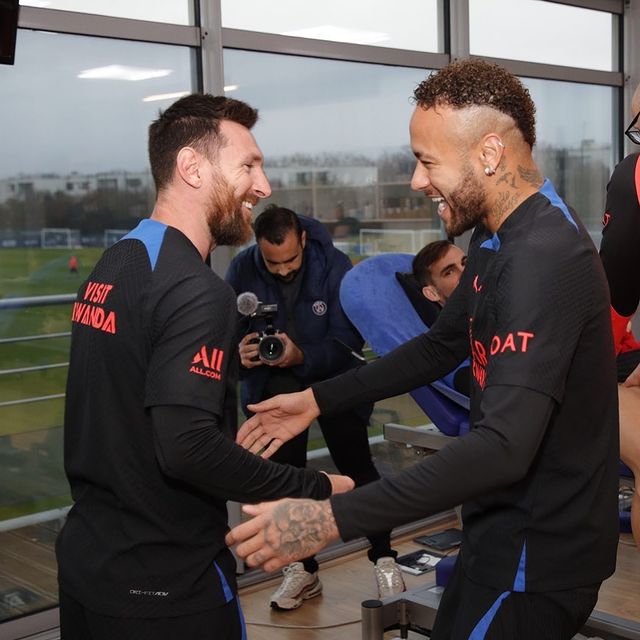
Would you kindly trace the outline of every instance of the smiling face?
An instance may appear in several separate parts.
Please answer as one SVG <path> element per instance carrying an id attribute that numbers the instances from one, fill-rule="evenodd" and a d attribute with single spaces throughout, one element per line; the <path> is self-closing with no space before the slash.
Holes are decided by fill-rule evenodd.
<path id="1" fill-rule="evenodd" d="M 212 160 L 208 161 L 210 166 L 210 183 L 208 195 L 207 220 L 213 237 L 218 246 L 242 244 L 252 238 L 251 215 L 252 209 L 259 199 L 269 197 L 271 189 L 263 170 L 263 158 L 252 134 L 247 128 L 235 122 L 224 120 L 220 126 L 220 134 L 225 142 L 216 152 Z"/>
<path id="2" fill-rule="evenodd" d="M 422 192 L 438 204 L 438 214 L 443 221 L 448 234 L 454 237 L 473 227 L 487 217 L 488 212 L 487 193 L 479 175 L 480 165 L 472 161 L 476 145 L 465 144 L 465 135 L 458 113 L 450 107 L 440 106 L 436 108 L 424 109 L 418 106 L 411 119 L 410 128 L 411 146 L 417 161 L 411 183 L 412 189 Z"/>

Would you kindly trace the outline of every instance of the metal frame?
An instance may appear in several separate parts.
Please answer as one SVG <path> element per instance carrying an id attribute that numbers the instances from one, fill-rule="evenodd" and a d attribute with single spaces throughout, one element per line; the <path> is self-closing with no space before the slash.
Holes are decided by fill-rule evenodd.
<path id="1" fill-rule="evenodd" d="M 409 50 L 311 39 L 227 28 L 222 28 L 222 47 L 280 54 L 302 56 L 334 60 L 419 68 L 440 68 L 449 62 L 449 56 L 445 54 L 413 51 Z"/>
<path id="2" fill-rule="evenodd" d="M 23 6 L 20 10 L 18 27 L 26 29 L 43 30 L 70 34 L 113 38 L 197 47 L 200 45 L 200 27 L 153 22 L 59 10 L 45 9 Z"/>
<path id="3" fill-rule="evenodd" d="M 624 12 L 624 8 L 625 0 L 547 0 L 551 2 L 589 9 L 602 11 L 610 13 L 621 14 Z"/>
<path id="4" fill-rule="evenodd" d="M 192 47 L 195 55 L 199 90 L 222 94 L 224 73 L 223 47 L 281 54 L 314 57 L 333 60 L 427 69 L 443 68 L 451 59 L 469 56 L 469 0 L 441 0 L 444 53 L 432 53 L 314 40 L 225 28 L 221 25 L 221 9 L 219 0 L 193 0 L 198 15 L 197 26 L 177 25 L 24 6 L 20 8 L 19 28 L 50 31 L 81 36 L 93 36 Z M 617 89 L 624 88 L 624 96 L 614 111 L 625 123 L 630 116 L 630 101 L 633 90 L 640 81 L 640 5 L 630 0 L 546 0 L 567 5 L 612 13 L 621 17 L 619 45 L 623 55 L 621 72 L 606 72 L 508 60 L 496 60 L 514 73 L 528 77 L 611 86 Z M 53 609 L 21 619 L 0 624 L 3 638 L 24 638 L 39 631 L 50 630 L 40 637 L 56 637 L 57 610 Z M 213 256 L 213 268 L 221 274 L 231 258 L 230 250 L 217 250 Z M 18 301 L 3 300 L 0 304 L 5 309 Z M 621 138 L 616 147 L 623 149 Z"/>
<path id="5" fill-rule="evenodd" d="M 407 631 L 411 630 L 424 635 L 432 630 L 441 597 L 442 587 L 436 586 L 434 580 L 430 579 L 424 585 L 384 600 L 367 600 L 362 602 L 361 607 L 362 622 L 361 633 L 362 640 L 383 640 L 385 630 L 400 629 L 402 639 L 407 637 Z M 610 640 L 640 640 L 640 624 L 609 614 L 594 610 L 580 632 L 590 634 L 603 634 Z"/>

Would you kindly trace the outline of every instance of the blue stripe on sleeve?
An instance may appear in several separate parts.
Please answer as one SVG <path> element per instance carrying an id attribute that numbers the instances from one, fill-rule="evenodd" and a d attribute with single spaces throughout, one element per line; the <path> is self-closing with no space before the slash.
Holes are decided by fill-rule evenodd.
<path id="1" fill-rule="evenodd" d="M 578 226 L 565 203 L 564 202 L 557 193 L 554 186 L 549 179 L 545 179 L 544 183 L 540 191 L 545 197 L 547 197 L 551 204 L 555 206 L 561 210 L 567 220 L 575 227 L 576 231 L 579 230 Z"/>
<path id="2" fill-rule="evenodd" d="M 492 250 L 496 252 L 500 250 L 501 244 L 499 237 L 496 232 L 492 237 L 484 241 L 480 246 L 482 248 Z"/>
<path id="3" fill-rule="evenodd" d="M 127 234 L 120 240 L 135 239 L 140 241 L 145 245 L 151 264 L 152 272 L 155 268 L 159 253 L 167 226 L 157 221 L 149 219 L 145 219 L 139 223 L 137 227 Z"/>

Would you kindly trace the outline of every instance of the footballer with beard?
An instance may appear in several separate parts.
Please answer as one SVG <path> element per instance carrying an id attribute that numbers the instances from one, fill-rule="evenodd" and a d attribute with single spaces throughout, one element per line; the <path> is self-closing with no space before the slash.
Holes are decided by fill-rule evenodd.
<path id="1" fill-rule="evenodd" d="M 471 360 L 470 431 L 407 470 L 324 501 L 290 500 L 245 508 L 256 518 L 235 528 L 226 538 L 249 563 L 270 570 L 316 551 L 338 536 L 347 540 L 429 516 L 462 503 L 462 543 L 453 574 L 444 590 L 431 636 L 432 640 L 569 640 L 582 628 L 597 600 L 600 583 L 614 572 L 618 537 L 618 421 L 616 380 L 607 283 L 599 257 L 587 231 L 548 180 L 543 180 L 531 154 L 535 143 L 535 106 L 522 82 L 502 67 L 475 58 L 453 62 L 423 81 L 414 92 L 416 106 L 410 124 L 411 147 L 417 160 L 411 187 L 438 202 L 438 212 L 451 236 L 473 228 L 464 274 L 431 330 L 376 361 L 295 394 L 283 395 L 249 407 L 256 415 L 241 427 L 238 440 L 251 450 L 267 446 L 266 455 L 306 427 L 319 414 L 343 411 L 354 404 L 393 396 L 440 378 L 469 356 Z"/>
<path id="2" fill-rule="evenodd" d="M 258 113 L 245 102 L 195 93 L 181 99 L 159 115 L 149 128 L 149 159 L 158 197 L 150 217 L 105 252 L 81 287 L 72 311 L 72 334 L 64 426 L 65 468 L 74 502 L 57 542 L 59 572 L 61 637 L 67 640 L 98 640 L 102 638 L 211 639 L 239 640 L 247 636 L 236 592 L 236 562 L 223 538 L 228 529 L 226 501 L 253 502 L 290 495 L 323 498 L 354 485 L 349 478 L 289 467 L 257 457 L 234 443 L 237 423 L 236 392 L 238 368 L 234 291 L 204 263 L 216 246 L 244 244 L 251 235 L 251 208 L 271 191 L 263 169 L 263 158 L 251 132 Z"/>

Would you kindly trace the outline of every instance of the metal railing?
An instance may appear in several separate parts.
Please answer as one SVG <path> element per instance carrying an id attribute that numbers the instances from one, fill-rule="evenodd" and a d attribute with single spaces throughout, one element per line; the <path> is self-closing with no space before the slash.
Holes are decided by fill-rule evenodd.
<path id="1" fill-rule="evenodd" d="M 71 304 L 76 300 L 76 293 L 72 294 L 61 294 L 27 297 L 21 297 L 0 299 L 0 311 L 38 307 Z M 0 345 L 4 345 L 34 341 L 69 337 L 72 332 L 62 332 L 5 338 L 0 339 Z M 22 374 L 67 367 L 69 362 L 54 363 L 0 370 L 0 377 L 16 374 Z M 65 393 L 59 393 L 20 399 L 4 401 L 0 402 L 0 408 L 24 404 L 60 399 L 65 397 Z"/>

